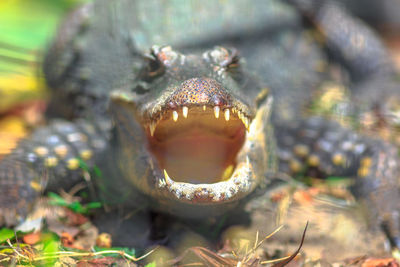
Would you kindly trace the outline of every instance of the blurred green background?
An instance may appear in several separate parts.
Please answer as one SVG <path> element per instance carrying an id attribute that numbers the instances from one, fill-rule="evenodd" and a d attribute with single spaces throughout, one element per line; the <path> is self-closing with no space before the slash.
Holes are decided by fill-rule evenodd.
<path id="1" fill-rule="evenodd" d="M 89 0 L 0 0 L 0 113 L 3 113 L 17 104 L 42 95 L 43 88 L 39 70 L 43 53 L 47 44 L 54 34 L 60 21 L 68 11 Z"/>
<path id="2" fill-rule="evenodd" d="M 43 109 L 46 90 L 40 70 L 42 58 L 47 45 L 54 35 L 60 21 L 71 9 L 89 0 L 0 0 L 0 141 L 0 156 L 13 148 L 17 140 L 27 134 L 29 128 L 27 124 L 36 124 Z"/>
<path id="3" fill-rule="evenodd" d="M 0 40 L 3 42 L 12 44 L 31 49 L 35 49 L 40 48 L 54 31 L 57 24 L 61 17 L 69 10 L 78 4 L 84 2 L 83 0 L 2 0 L 0 3 Z"/>

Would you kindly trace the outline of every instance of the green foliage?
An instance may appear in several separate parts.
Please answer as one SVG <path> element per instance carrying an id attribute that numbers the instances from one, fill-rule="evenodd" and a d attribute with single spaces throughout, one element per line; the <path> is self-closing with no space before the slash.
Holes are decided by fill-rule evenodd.
<path id="1" fill-rule="evenodd" d="M 96 166 L 93 167 L 93 172 L 96 178 L 97 177 L 102 177 L 103 175 L 102 176 L 102 171 Z"/>
<path id="2" fill-rule="evenodd" d="M 43 244 L 43 248 L 41 251 L 44 255 L 46 254 L 50 254 L 55 253 L 60 251 L 60 243 L 58 237 L 54 234 L 49 234 L 45 236 L 45 238 L 40 242 Z M 54 266 L 54 265 L 57 260 L 57 258 L 48 257 L 43 260 L 45 266 Z"/>
<path id="3" fill-rule="evenodd" d="M 147 264 L 146 263 L 145 267 L 156 267 L 156 262 L 152 262 Z"/>
<path id="4" fill-rule="evenodd" d="M 86 172 L 90 174 L 95 176 L 96 177 L 102 177 L 102 172 L 99 167 L 95 165 L 91 168 L 89 167 L 85 161 L 80 158 L 79 159 L 79 167 Z"/>
<path id="5" fill-rule="evenodd" d="M 7 228 L 1 228 L 0 231 L 0 244 L 5 242 L 6 241 L 8 240 L 6 239 L 13 239 L 15 235 L 15 234 L 14 230 Z"/>
<path id="6" fill-rule="evenodd" d="M 90 202 L 86 204 L 81 204 L 81 203 L 77 201 L 71 202 L 66 201 L 66 200 L 57 194 L 49 191 L 48 196 L 50 199 L 49 203 L 52 205 L 61 206 L 66 207 L 77 213 L 84 214 L 89 214 L 92 209 L 100 208 L 103 205 L 99 202 Z"/>
<path id="7" fill-rule="evenodd" d="M 33 246 L 26 244 L 18 242 L 13 243 L 9 242 L 0 247 L 0 266 L 4 266 L 1 264 L 7 264 L 13 262 L 18 262 L 19 265 L 24 266 L 53 266 L 58 259 L 58 257 L 51 256 L 62 251 L 61 250 L 60 241 L 57 235 L 53 233 L 41 233 L 41 241 Z M 2 238 L 10 237 L 11 232 L 14 238 L 14 231 L 6 228 L 2 228 L 0 232 L 4 234 Z M 42 256 L 46 254 L 50 256 Z"/>

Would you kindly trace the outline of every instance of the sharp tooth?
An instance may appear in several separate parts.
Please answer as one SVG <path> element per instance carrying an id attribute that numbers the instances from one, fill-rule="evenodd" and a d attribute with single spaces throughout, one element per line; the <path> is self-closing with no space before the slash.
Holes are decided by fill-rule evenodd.
<path id="1" fill-rule="evenodd" d="M 182 111 L 184 119 L 185 118 L 187 118 L 188 114 L 188 107 L 184 106 L 183 105 Z"/>
<path id="2" fill-rule="evenodd" d="M 178 118 L 178 114 L 177 111 L 173 111 L 173 118 L 174 122 L 177 122 Z"/>
<path id="3" fill-rule="evenodd" d="M 247 129 L 246 121 L 246 117 L 243 115 L 242 115 L 239 117 L 242 122 L 245 126 Z"/>
<path id="4" fill-rule="evenodd" d="M 249 119 L 247 117 L 243 116 L 243 122 L 247 130 L 248 132 L 249 130 Z"/>
<path id="5" fill-rule="evenodd" d="M 217 118 L 218 120 L 219 116 L 220 108 L 219 106 L 215 106 L 214 108 L 214 112 L 215 118 Z"/>
<path id="6" fill-rule="evenodd" d="M 203 111 L 207 110 L 206 109 L 206 105 L 203 105 Z"/>
<path id="7" fill-rule="evenodd" d="M 248 156 L 246 156 L 246 164 L 249 169 L 250 167 L 250 161 Z"/>
<path id="8" fill-rule="evenodd" d="M 238 115 L 238 117 L 241 121 L 242 119 L 242 113 L 239 111 L 237 111 Z"/>
<path id="9" fill-rule="evenodd" d="M 232 112 L 233 114 L 237 111 L 236 110 L 235 108 L 232 108 Z"/>
<path id="10" fill-rule="evenodd" d="M 224 171 L 222 177 L 223 180 L 225 180 L 229 179 L 232 175 L 234 169 L 234 165 L 229 165 Z"/>
<path id="11" fill-rule="evenodd" d="M 165 180 L 164 179 L 160 179 L 159 182 L 159 187 L 161 188 L 165 186 L 166 184 Z"/>
<path id="12" fill-rule="evenodd" d="M 163 170 L 166 184 L 170 185 L 172 181 L 170 177 L 168 175 L 165 169 Z"/>
<path id="13" fill-rule="evenodd" d="M 230 115 L 230 110 L 229 109 L 225 109 L 224 114 L 225 120 L 228 121 L 229 121 Z"/>
<path id="14" fill-rule="evenodd" d="M 156 123 L 155 122 L 151 122 L 149 127 L 150 129 L 151 136 L 155 135 L 154 134 L 155 129 L 156 127 Z"/>

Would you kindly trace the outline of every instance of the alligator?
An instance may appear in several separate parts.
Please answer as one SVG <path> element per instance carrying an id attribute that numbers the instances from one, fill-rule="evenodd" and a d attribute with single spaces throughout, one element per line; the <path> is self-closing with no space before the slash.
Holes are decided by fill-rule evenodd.
<path id="1" fill-rule="evenodd" d="M 70 187 L 83 179 L 88 168 L 96 168 L 102 172 L 91 180 L 101 200 L 110 205 L 121 205 L 131 208 L 143 205 L 153 210 L 185 218 L 202 219 L 217 216 L 239 208 L 258 192 L 266 190 L 276 172 L 317 174 L 320 178 L 332 175 L 353 177 L 352 190 L 358 199 L 369 207 L 370 214 L 387 234 L 393 247 L 400 247 L 397 200 L 400 196 L 398 191 L 399 163 L 397 147 L 376 137 L 360 134 L 337 123 L 320 117 L 304 117 L 303 111 L 313 94 L 325 80 L 340 82 L 351 90 L 354 107 L 350 112 L 355 116 L 373 108 L 384 109 L 387 99 L 398 99 L 399 91 L 394 79 L 395 73 L 384 45 L 369 28 L 349 15 L 333 1 L 259 1 L 250 7 L 245 0 L 227 4 L 217 1 L 205 1 L 200 5 L 190 2 L 173 7 L 163 2 L 155 6 L 139 1 L 121 0 L 117 2 L 100 1 L 86 5 L 72 13 L 61 27 L 44 60 L 43 72 L 52 94 L 47 113 L 49 124 L 37 128 L 0 162 L 0 225 L 14 225 L 25 218 L 35 200 L 44 192 Z"/>

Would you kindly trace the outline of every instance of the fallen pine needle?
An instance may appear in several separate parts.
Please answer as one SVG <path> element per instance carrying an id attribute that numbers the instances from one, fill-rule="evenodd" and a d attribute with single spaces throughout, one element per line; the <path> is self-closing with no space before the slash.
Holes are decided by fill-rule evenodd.
<path id="1" fill-rule="evenodd" d="M 141 260 L 145 258 L 155 251 L 157 247 L 147 253 L 137 258 L 126 253 L 127 252 L 116 250 L 108 250 L 96 252 L 85 252 L 61 251 L 57 252 L 43 253 L 44 256 L 34 258 L 33 261 L 38 261 L 48 259 L 58 258 L 65 257 L 91 257 L 100 255 L 113 254 L 118 254 L 121 256 L 136 262 Z"/>
<path id="2" fill-rule="evenodd" d="M 107 250 L 95 252 L 83 252 L 67 251 L 45 252 L 38 256 L 28 257 L 22 254 L 11 244 L 10 240 L 7 240 L 7 242 L 10 247 L 16 255 L 24 260 L 31 262 L 35 262 L 49 259 L 53 259 L 65 257 L 92 257 L 102 255 L 117 254 L 125 258 L 135 262 L 139 261 L 145 258 L 155 251 L 158 247 L 153 249 L 147 253 L 137 258 L 123 251 L 117 250 Z M 6 258 L 0 259 L 0 262 L 6 262 L 12 259 L 9 255 L 5 254 Z"/>

